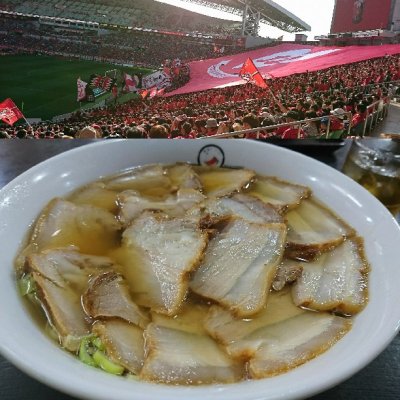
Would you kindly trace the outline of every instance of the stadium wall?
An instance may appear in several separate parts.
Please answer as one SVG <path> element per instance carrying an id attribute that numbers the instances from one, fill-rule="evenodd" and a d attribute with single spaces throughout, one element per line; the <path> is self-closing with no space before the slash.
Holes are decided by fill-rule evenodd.
<path id="1" fill-rule="evenodd" d="M 396 0 L 393 9 L 392 26 L 392 30 L 398 32 L 400 31 L 400 0 Z"/>
<path id="2" fill-rule="evenodd" d="M 377 29 L 390 30 L 393 22 L 395 5 L 400 2 L 397 0 L 336 0 L 331 29 L 332 34 L 348 32 L 352 32 L 365 31 Z"/>
<path id="3" fill-rule="evenodd" d="M 248 36 L 246 39 L 245 47 L 246 49 L 250 49 L 254 47 L 271 44 L 274 41 L 269 38 L 258 37 Z"/>

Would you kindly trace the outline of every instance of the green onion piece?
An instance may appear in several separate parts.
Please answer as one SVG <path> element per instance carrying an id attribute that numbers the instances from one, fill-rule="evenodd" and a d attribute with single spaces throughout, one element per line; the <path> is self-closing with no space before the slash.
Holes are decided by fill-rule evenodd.
<path id="1" fill-rule="evenodd" d="M 25 296 L 29 299 L 30 303 L 31 302 L 34 304 L 41 306 L 42 304 L 37 295 L 37 291 L 30 293 Z"/>
<path id="2" fill-rule="evenodd" d="M 97 337 L 92 340 L 93 345 L 99 350 L 103 351 L 105 350 L 105 346 L 101 340 L 101 339 Z"/>
<path id="3" fill-rule="evenodd" d="M 32 293 L 36 291 L 36 286 L 34 281 L 31 275 L 29 273 L 28 275 L 24 275 L 18 282 L 19 290 L 22 296 L 25 296 Z"/>
<path id="4" fill-rule="evenodd" d="M 82 339 L 79 350 L 79 359 L 84 363 L 91 366 L 97 367 L 97 364 L 90 354 L 89 351 L 90 346 L 91 342 L 91 338 L 90 337 L 86 337 Z"/>
<path id="5" fill-rule="evenodd" d="M 124 371 L 124 367 L 121 366 L 116 364 L 109 360 L 103 352 L 99 350 L 97 350 L 93 355 L 93 359 L 97 364 L 100 368 L 109 373 L 117 375 L 121 375 Z"/>

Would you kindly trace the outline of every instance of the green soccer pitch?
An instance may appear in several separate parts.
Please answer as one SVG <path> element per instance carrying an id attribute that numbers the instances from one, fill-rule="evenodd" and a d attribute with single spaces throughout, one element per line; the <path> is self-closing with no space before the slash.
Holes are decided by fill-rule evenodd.
<path id="1" fill-rule="evenodd" d="M 37 55 L 9 55 L 0 57 L 0 102 L 10 97 L 21 110 L 23 103 L 23 112 L 26 118 L 40 118 L 44 120 L 50 119 L 54 116 L 68 113 L 80 109 L 77 100 L 77 78 L 87 81 L 91 74 L 103 74 L 107 71 L 117 69 L 119 81 L 121 76 L 121 71 L 132 75 L 139 73 L 146 74 L 149 70 L 111 65 L 111 64 L 88 61 L 74 60 L 51 56 Z M 118 89 L 122 86 L 118 80 Z"/>

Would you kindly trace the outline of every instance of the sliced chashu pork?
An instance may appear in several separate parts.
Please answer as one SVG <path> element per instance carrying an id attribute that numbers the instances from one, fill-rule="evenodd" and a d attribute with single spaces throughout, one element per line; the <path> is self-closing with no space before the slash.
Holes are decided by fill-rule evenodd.
<path id="1" fill-rule="evenodd" d="M 266 309 L 252 319 L 240 320 L 234 319 L 230 313 L 218 306 L 212 307 L 206 324 L 206 328 L 212 336 L 225 345 L 227 353 L 234 358 L 249 361 L 248 365 L 250 376 L 254 378 L 261 378 L 273 376 L 287 371 L 306 362 L 327 350 L 346 333 L 351 329 L 351 320 L 324 313 L 317 313 L 300 309 L 293 304 L 289 290 L 284 291 L 272 293 Z"/>
<path id="2" fill-rule="evenodd" d="M 268 377 L 283 373 L 308 361 L 328 350 L 351 329 L 351 320 L 325 313 L 316 313 L 309 312 L 289 319 L 283 323 L 267 327 L 261 332 L 255 333 L 254 337 L 258 340 L 259 336 L 263 336 L 263 344 L 258 349 L 254 357 L 249 363 L 249 368 L 250 376 L 254 378 L 261 378 Z"/>
<path id="3" fill-rule="evenodd" d="M 93 277 L 90 280 L 88 288 L 82 297 L 82 304 L 86 313 L 94 319 L 115 318 L 121 318 L 144 329 L 150 321 L 146 315 L 131 299 L 128 286 L 124 278 L 119 274 L 113 271 L 110 271 Z"/>
<path id="4" fill-rule="evenodd" d="M 221 356 L 221 349 L 210 339 L 208 334 L 204 327 L 204 323 L 209 311 L 209 306 L 202 304 L 197 304 L 188 300 L 177 315 L 172 318 L 164 315 L 153 312 L 151 314 L 153 324 L 160 329 L 165 329 L 170 338 L 169 350 L 164 342 L 160 353 L 161 348 L 154 349 L 154 342 L 153 344 L 154 356 L 147 367 L 147 371 L 154 375 L 151 379 L 159 380 L 163 379 L 161 374 L 167 367 L 164 360 L 170 359 L 167 352 L 174 351 L 173 345 L 176 344 L 176 352 L 180 353 L 178 359 L 174 358 L 171 362 L 170 367 L 172 371 L 170 379 L 169 377 L 170 382 L 191 383 L 211 383 L 214 379 L 216 382 L 224 381 L 232 375 L 238 367 L 227 358 L 225 354 Z M 226 369 L 222 369 L 217 373 L 215 379 L 213 376 L 217 366 L 221 366 L 221 360 Z M 180 343 L 184 343 L 181 352 L 177 349 Z M 178 376 L 174 375 L 177 367 L 180 368 Z M 205 370 L 206 365 L 209 365 L 210 371 Z M 238 378 L 241 378 L 242 372 L 238 370 L 239 375 Z M 163 338 L 157 338 L 157 341 L 162 341 Z M 215 351 L 214 356 L 210 351 Z M 186 362 L 188 364 L 186 368 L 184 366 Z M 234 369 L 229 365 L 235 365 Z M 178 360 L 175 366 L 175 360 Z M 160 336 L 163 336 L 162 331 Z"/>
<path id="5" fill-rule="evenodd" d="M 202 296 L 216 301 L 228 308 L 238 316 L 250 316 L 261 310 L 265 305 L 270 287 L 283 254 L 286 235 L 286 226 L 282 224 L 254 224 L 241 219 L 233 219 L 209 243 L 204 259 L 195 273 L 190 285 L 192 291 Z"/>
<path id="6" fill-rule="evenodd" d="M 157 164 L 140 167 L 137 167 L 115 177 L 112 177 L 104 181 L 105 187 L 109 190 L 115 191 L 134 190 L 145 196 L 153 196 L 158 197 L 170 192 L 172 188 L 170 179 L 167 175 L 164 166 Z"/>
<path id="7" fill-rule="evenodd" d="M 159 326 L 191 333 L 195 333 L 199 335 L 208 335 L 204 327 L 204 322 L 208 314 L 209 306 L 204 304 L 197 304 L 190 300 L 185 300 L 185 303 L 179 311 L 179 313 L 173 317 L 169 317 L 165 315 L 154 312 L 151 312 L 151 316 L 152 322 Z"/>
<path id="8" fill-rule="evenodd" d="M 241 349 L 237 348 L 238 351 L 234 352 L 235 347 L 229 347 L 229 344 L 233 346 L 243 340 L 257 330 L 266 326 L 278 323 L 287 319 L 301 314 L 305 312 L 302 308 L 296 307 L 292 300 L 290 290 L 286 288 L 279 292 L 272 291 L 269 295 L 267 305 L 263 310 L 252 317 L 244 319 L 236 318 L 227 310 L 218 305 L 212 305 L 204 321 L 204 327 L 208 333 L 220 343 L 227 347 L 228 354 L 236 358 L 244 359 L 249 358 L 245 352 L 241 352 Z"/>
<path id="9" fill-rule="evenodd" d="M 307 263 L 302 263 L 303 270 L 302 274 L 293 287 L 292 292 L 294 301 L 297 305 L 320 311 L 333 311 L 345 314 L 353 314 L 362 310 L 367 303 L 368 299 L 368 279 L 367 274 L 369 270 L 369 266 L 364 254 L 363 244 L 361 239 L 356 238 L 346 240 L 344 243 L 327 253 L 322 254 L 318 259 L 313 262 Z"/>
<path id="10" fill-rule="evenodd" d="M 88 205 L 75 205 L 74 203 L 60 199 L 53 199 L 46 207 L 40 216 L 35 226 L 30 242 L 31 247 L 33 246 L 38 250 L 57 248 L 73 245 L 79 248 L 82 253 L 105 255 L 108 251 L 118 243 L 119 235 L 119 231 L 121 227 L 115 216 L 106 210 Z"/>
<path id="11" fill-rule="evenodd" d="M 311 199 L 303 200 L 299 207 L 289 212 L 286 216 L 288 224 L 288 234 L 287 238 L 288 246 L 286 254 L 288 257 L 303 260 L 312 260 L 321 252 L 326 251 L 340 244 L 348 237 L 354 235 L 355 231 L 331 211 L 315 201 Z"/>
<path id="12" fill-rule="evenodd" d="M 226 355 L 213 339 L 207 336 L 182 331 L 156 325 L 152 323 L 148 327 L 145 332 L 146 348 L 147 355 L 140 377 L 147 380 L 170 384 L 193 384 L 232 383 L 242 379 L 244 372 L 243 364 L 234 361 Z"/>
<path id="13" fill-rule="evenodd" d="M 281 290 L 288 284 L 295 282 L 301 275 L 303 268 L 301 263 L 297 261 L 288 259 L 283 259 L 278 267 L 272 286 L 273 289 L 277 291 Z"/>
<path id="14" fill-rule="evenodd" d="M 31 273 L 38 290 L 37 295 L 45 310 L 50 323 L 58 333 L 61 344 L 70 351 L 78 350 L 80 339 L 90 333 L 90 320 L 85 314 L 81 305 L 81 297 L 87 288 L 88 281 L 90 276 L 101 271 L 106 271 L 113 267 L 113 263 L 111 259 L 104 257 L 99 257 L 81 254 L 73 250 L 64 249 L 60 250 L 50 250 L 28 256 L 26 266 L 27 272 Z"/>
<path id="15" fill-rule="evenodd" d="M 311 190 L 304 186 L 294 184 L 271 177 L 266 177 L 258 176 L 250 189 L 249 194 L 258 198 L 266 203 L 272 204 L 275 207 L 282 212 L 286 212 L 299 206 L 302 200 L 309 197 L 311 194 Z"/>
<path id="16" fill-rule="evenodd" d="M 92 332 L 101 339 L 108 357 L 115 363 L 124 367 L 129 371 L 136 375 L 139 373 L 143 365 L 145 356 L 144 351 L 144 333 L 142 329 L 128 322 L 121 320 L 109 320 L 105 321 L 98 321 L 93 325 Z"/>
<path id="17" fill-rule="evenodd" d="M 252 196 L 238 193 L 230 197 L 225 197 L 208 200 L 205 204 L 205 213 L 209 214 L 211 220 L 217 220 L 221 218 L 234 217 L 238 217 L 253 223 L 283 223 L 284 219 L 273 206 L 267 204 Z"/>
<path id="18" fill-rule="evenodd" d="M 231 195 L 233 193 L 237 192 L 248 185 L 252 181 L 255 176 L 255 172 L 250 170 L 244 169 L 214 168 L 207 168 L 203 167 L 197 169 L 204 193 L 209 197 L 219 197 Z"/>
<path id="19" fill-rule="evenodd" d="M 69 195 L 69 200 L 75 204 L 80 205 L 90 205 L 101 208 L 106 209 L 114 214 L 118 211 L 117 200 L 117 196 L 118 192 L 107 189 L 105 184 L 101 182 L 97 182 L 89 185 L 75 192 L 70 196 Z"/>
<path id="20" fill-rule="evenodd" d="M 132 293 L 137 304 L 149 307 L 158 312 L 173 315 L 177 313 L 187 293 L 188 287 L 189 273 L 196 268 L 201 259 L 208 240 L 207 235 L 201 231 L 197 223 L 190 220 L 175 218 L 170 218 L 164 214 L 158 213 L 145 212 L 133 222 L 123 234 L 123 244 L 120 255 L 121 263 L 124 267 L 124 275 L 128 281 Z"/>
<path id="21" fill-rule="evenodd" d="M 202 185 L 199 178 L 198 174 L 194 170 L 191 165 L 187 164 L 177 164 L 172 166 L 167 167 L 167 174 L 170 179 L 173 186 L 182 189 L 189 189 L 200 190 L 202 189 Z"/>
<path id="22" fill-rule="evenodd" d="M 145 210 L 159 210 L 173 217 L 182 217 L 192 208 L 197 205 L 205 199 L 205 196 L 195 189 L 179 189 L 176 194 L 170 196 L 163 200 L 156 200 L 147 198 L 140 196 L 138 192 L 132 191 L 126 191 L 121 193 L 118 197 L 118 201 L 120 209 L 119 217 L 121 222 L 125 227 L 129 225 L 130 222 L 141 214 Z"/>

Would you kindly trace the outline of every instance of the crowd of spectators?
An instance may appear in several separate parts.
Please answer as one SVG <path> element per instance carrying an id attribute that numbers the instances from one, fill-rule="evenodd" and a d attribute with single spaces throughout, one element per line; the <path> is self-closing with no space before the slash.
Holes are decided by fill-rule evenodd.
<path id="1" fill-rule="evenodd" d="M 0 137 L 34 138 L 193 138 L 262 127 L 261 137 L 275 137 L 287 139 L 306 138 L 340 138 L 346 135 L 348 124 L 351 124 L 351 135 L 362 135 L 365 121 L 372 112 L 382 110 L 390 95 L 397 90 L 396 86 L 383 84 L 400 80 L 400 55 L 384 57 L 322 70 L 269 80 L 270 89 L 265 89 L 249 84 L 169 97 L 157 97 L 148 100 L 136 99 L 122 105 L 75 113 L 67 120 L 60 123 L 42 123 L 29 127 L 0 127 Z M 297 121 L 322 117 L 319 121 L 300 124 Z M 258 134 L 250 133 L 244 136 L 253 139 Z M 283 127 L 269 128 L 280 123 L 287 123 Z M 348 112 L 352 112 L 352 119 L 348 120 Z"/>
<path id="2" fill-rule="evenodd" d="M 1 0 L 0 5 L 0 10 L 11 11 L 27 14 L 69 19 L 124 26 L 131 26 L 148 29 L 161 29 L 189 33 L 202 32 L 203 34 L 220 35 L 226 36 L 240 33 L 239 25 L 228 21 L 214 19 L 191 12 L 187 10 L 162 3 L 146 0 L 137 0 L 130 2 L 123 0 L 39 0 Z"/>
<path id="3" fill-rule="evenodd" d="M 37 24 L 33 22 L 19 21 L 0 17 L 0 48 L 31 53 L 59 54 L 100 61 L 118 62 L 122 64 L 132 64 L 145 67 L 156 68 L 167 58 L 179 58 L 184 61 L 190 61 L 215 57 L 215 47 L 212 41 L 206 42 L 198 38 L 131 31 L 111 31 L 100 36 L 94 35 L 89 31 L 80 32 L 76 30 L 68 31 Z M 233 53 L 243 51 L 243 49 L 225 46 L 226 52 Z M 163 49 L 162 53 L 158 49 Z"/>

